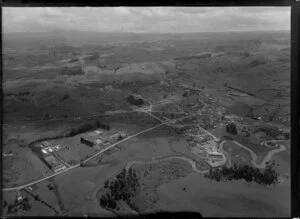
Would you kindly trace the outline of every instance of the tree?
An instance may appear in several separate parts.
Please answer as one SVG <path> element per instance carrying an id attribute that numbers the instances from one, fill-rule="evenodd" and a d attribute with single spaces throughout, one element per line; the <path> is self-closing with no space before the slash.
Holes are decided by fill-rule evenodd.
<path id="1" fill-rule="evenodd" d="M 290 133 L 286 132 L 284 134 L 285 139 L 289 140 L 288 139 L 290 138 Z"/>
<path id="2" fill-rule="evenodd" d="M 227 125 L 226 128 L 226 132 L 236 135 L 237 133 L 237 129 L 235 124 L 233 123 L 231 123 Z"/>
<path id="3" fill-rule="evenodd" d="M 182 95 L 183 97 L 187 97 L 188 95 L 187 91 L 186 93 L 185 91 Z"/>
<path id="4" fill-rule="evenodd" d="M 3 207 L 4 209 L 7 205 L 7 201 L 5 200 L 4 200 Z"/>
<path id="5" fill-rule="evenodd" d="M 109 180 L 106 180 L 104 184 L 104 188 L 108 188 L 109 182 Z"/>

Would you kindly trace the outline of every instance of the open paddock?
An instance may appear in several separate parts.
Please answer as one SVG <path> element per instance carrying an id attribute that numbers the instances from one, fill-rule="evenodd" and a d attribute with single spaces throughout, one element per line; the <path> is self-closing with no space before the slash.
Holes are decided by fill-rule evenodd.
<path id="1" fill-rule="evenodd" d="M 240 147 L 234 143 L 230 141 L 226 141 L 228 142 L 224 143 L 223 149 L 230 155 L 231 159 L 232 166 L 235 162 L 238 165 L 251 165 L 251 158 L 252 160 L 250 153 L 246 150 L 245 149 Z"/>
<path id="2" fill-rule="evenodd" d="M 161 209 L 168 211 L 194 211 L 199 212 L 205 217 L 286 217 L 290 217 L 290 188 L 286 185 L 281 185 L 274 187 L 267 187 L 253 184 L 249 186 L 248 184 L 243 181 L 212 182 L 200 175 L 194 174 L 189 174 L 188 176 L 162 184 L 157 189 L 159 199 L 155 206 L 151 211 L 154 212 Z"/>

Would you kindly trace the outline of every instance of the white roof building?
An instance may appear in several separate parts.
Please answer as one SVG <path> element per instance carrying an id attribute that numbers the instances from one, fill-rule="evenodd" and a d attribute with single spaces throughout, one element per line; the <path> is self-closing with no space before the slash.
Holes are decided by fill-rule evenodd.
<path id="1" fill-rule="evenodd" d="M 95 142 L 97 144 L 101 144 L 102 142 L 102 140 L 100 139 L 96 139 Z"/>
<path id="2" fill-rule="evenodd" d="M 103 133 L 102 131 L 98 130 L 96 130 L 95 133 L 99 135 Z"/>

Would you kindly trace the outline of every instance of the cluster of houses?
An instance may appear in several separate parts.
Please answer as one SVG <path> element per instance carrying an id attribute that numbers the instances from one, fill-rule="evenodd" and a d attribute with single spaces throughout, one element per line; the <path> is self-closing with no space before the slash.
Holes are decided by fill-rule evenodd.
<path id="1" fill-rule="evenodd" d="M 226 162 L 226 158 L 224 154 L 217 149 L 217 144 L 212 136 L 207 134 L 189 134 L 188 142 L 194 146 L 191 152 L 202 158 L 207 158 L 208 162 L 211 166 L 216 167 L 222 165 Z"/>

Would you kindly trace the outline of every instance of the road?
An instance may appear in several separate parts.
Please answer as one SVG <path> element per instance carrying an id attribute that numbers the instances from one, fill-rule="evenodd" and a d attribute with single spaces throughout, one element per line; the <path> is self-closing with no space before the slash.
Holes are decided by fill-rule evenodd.
<path id="1" fill-rule="evenodd" d="M 127 137 L 122 140 L 115 143 L 100 151 L 92 156 L 81 162 L 81 163 L 85 163 L 98 156 L 108 150 L 118 145 L 119 144 L 144 133 L 152 130 L 164 125 L 169 122 L 171 121 L 169 120 L 155 126 L 140 132 L 133 135 Z M 8 188 L 2 188 L 2 191 L 7 191 L 20 190 L 24 188 L 28 187 L 43 181 L 47 180 L 56 176 L 67 172 L 71 170 L 80 166 L 80 162 L 79 164 L 74 165 L 64 170 L 59 172 L 35 181 L 28 183 L 24 185 Z"/>
<path id="2" fill-rule="evenodd" d="M 122 140 L 115 143 L 100 151 L 92 156 L 81 162 L 83 164 L 98 156 L 108 150 L 118 145 L 119 144 L 139 135 L 157 128 L 168 123 L 172 121 L 173 120 L 164 121 L 157 117 L 151 114 L 152 107 L 152 103 L 148 100 L 142 97 L 139 97 L 149 103 L 149 107 L 148 112 L 141 111 L 159 120 L 161 123 L 155 126 L 135 134 L 127 137 Z M 8 191 L 19 190 L 30 186 L 49 179 L 61 174 L 65 173 L 71 170 L 80 166 L 81 164 L 79 163 L 59 172 L 43 178 L 24 185 L 8 188 L 2 188 L 2 191 Z M 120 111 L 122 112 L 117 111 L 119 112 L 114 112 L 103 114 L 100 115 L 110 115 L 123 113 L 127 113 L 138 112 L 136 111 Z M 92 115 L 94 116 L 80 117 L 81 118 L 94 117 L 97 115 Z M 136 94 L 131 94 L 134 95 Z M 56 119 L 51 119 L 54 120 Z"/>
<path id="3" fill-rule="evenodd" d="M 193 116 L 193 114 L 182 118 L 171 120 L 164 121 L 157 117 L 151 114 L 152 108 L 152 103 L 148 100 L 144 98 L 140 97 L 149 103 L 149 109 L 146 111 L 139 111 L 145 113 L 160 121 L 161 123 L 155 126 L 127 137 L 122 140 L 117 142 L 98 152 L 97 153 L 78 164 L 71 166 L 68 168 L 59 172 L 43 178 L 24 185 L 8 188 L 2 188 L 2 191 L 7 191 L 20 190 L 38 183 L 49 179 L 61 174 L 65 173 L 71 170 L 80 166 L 80 165 L 85 163 L 89 161 L 103 153 L 108 150 L 118 145 L 123 142 L 142 134 L 172 122 Z M 277 153 L 286 149 L 285 146 L 281 145 L 285 148 L 281 148 L 270 151 L 261 164 L 259 165 L 256 164 L 257 157 L 255 153 L 250 149 L 243 145 L 239 144 L 239 143 L 234 141 L 237 145 L 244 148 L 249 151 L 252 157 L 252 164 L 257 167 L 260 168 L 264 168 L 265 166 L 265 162 L 266 162 L 270 159 L 273 154 Z M 199 172 L 199 170 L 196 170 L 195 163 L 193 163 L 190 159 L 181 157 L 178 157 L 178 158 L 187 160 L 192 166 L 194 171 Z M 208 131 L 199 126 L 197 127 L 199 127 L 205 132 L 213 137 L 215 141 L 219 141 L 219 139 L 211 133 Z M 139 112 L 137 111 L 124 111 L 120 112 L 113 113 L 115 112 L 113 112 L 109 114 L 101 114 L 104 115 L 109 115 L 121 113 L 135 112 Z M 207 104 L 203 103 L 204 107 L 200 110 L 200 112 L 204 109 L 206 108 Z M 223 145 L 225 141 L 221 142 L 221 149 L 223 149 Z M 91 116 L 89 117 L 93 117 L 95 116 Z M 85 117 L 80 117 L 83 118 Z"/>

